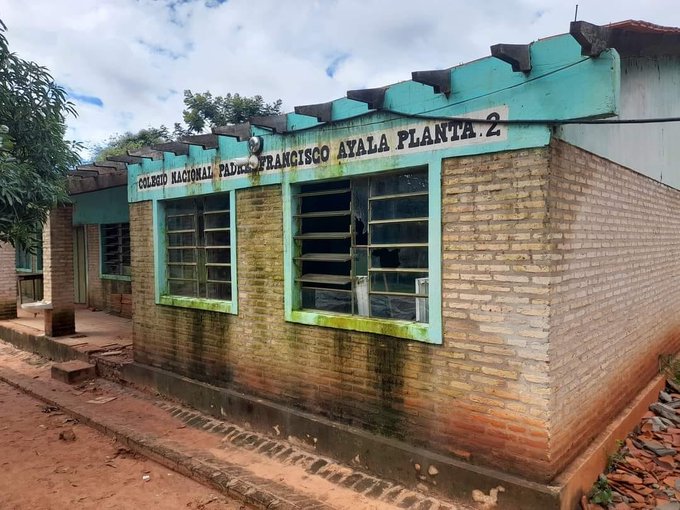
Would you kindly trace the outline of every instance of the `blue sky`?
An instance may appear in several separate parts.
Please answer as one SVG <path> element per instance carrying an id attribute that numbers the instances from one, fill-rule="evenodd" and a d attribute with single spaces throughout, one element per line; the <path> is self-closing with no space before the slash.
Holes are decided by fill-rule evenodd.
<path id="1" fill-rule="evenodd" d="M 92 145 L 117 133 L 181 121 L 183 91 L 262 95 L 268 102 L 280 98 L 288 112 L 296 105 L 317 103 L 344 96 L 347 90 L 388 84 L 409 79 L 411 71 L 444 68 L 489 55 L 489 46 L 498 43 L 524 43 L 568 31 L 576 3 L 553 0 L 488 0 L 481 2 L 450 0 L 43 0 L 0 0 L 0 17 L 8 27 L 9 46 L 22 57 L 48 67 L 57 82 L 64 86 L 77 106 L 79 117 L 69 120 L 68 137 Z M 680 3 L 676 0 L 618 0 L 579 0 L 579 19 L 599 24 L 629 19 L 642 19 L 663 25 L 680 26 Z"/>

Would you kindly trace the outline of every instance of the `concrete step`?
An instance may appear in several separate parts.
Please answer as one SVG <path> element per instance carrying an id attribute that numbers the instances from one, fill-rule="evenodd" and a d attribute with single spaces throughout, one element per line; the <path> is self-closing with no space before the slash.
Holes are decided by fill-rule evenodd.
<path id="1" fill-rule="evenodd" d="M 86 380 L 95 379 L 96 377 L 96 366 L 80 360 L 73 360 L 54 364 L 51 369 L 51 377 L 56 380 L 69 384 L 75 384 Z"/>

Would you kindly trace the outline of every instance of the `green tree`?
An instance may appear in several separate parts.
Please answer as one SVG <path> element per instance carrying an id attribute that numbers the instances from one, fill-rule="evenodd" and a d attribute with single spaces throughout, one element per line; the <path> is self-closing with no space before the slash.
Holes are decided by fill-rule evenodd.
<path id="1" fill-rule="evenodd" d="M 6 26 L 0 20 L 0 142 L 0 241 L 30 247 L 35 245 L 36 234 L 46 219 L 50 209 L 68 200 L 67 185 L 67 173 L 79 160 L 78 152 L 80 145 L 64 140 L 66 117 L 76 114 L 73 103 L 68 101 L 66 92 L 56 84 L 46 68 L 22 59 L 10 52 L 6 35 Z"/>
<path id="2" fill-rule="evenodd" d="M 263 116 L 281 114 L 282 101 L 279 99 L 271 103 L 266 103 L 260 94 L 250 97 L 228 93 L 224 96 L 214 96 L 208 91 L 204 93 L 193 93 L 189 90 L 184 90 L 184 103 L 186 108 L 183 112 L 183 119 L 187 126 L 186 133 L 201 133 L 207 128 L 244 122 L 254 116 Z"/>
<path id="3" fill-rule="evenodd" d="M 135 133 L 129 132 L 112 136 L 107 141 L 102 144 L 96 145 L 92 148 L 92 153 L 94 161 L 104 161 L 108 156 L 125 155 L 129 152 L 145 146 L 149 146 L 171 141 L 172 138 L 166 126 L 161 125 L 159 128 L 150 127 L 139 131 Z"/>
<path id="4" fill-rule="evenodd" d="M 180 139 L 186 136 L 203 132 L 207 128 L 244 122 L 253 116 L 280 115 L 282 102 L 280 99 L 267 104 L 260 95 L 249 97 L 229 93 L 224 96 L 213 96 L 209 91 L 195 94 L 188 90 L 184 90 L 184 103 L 186 108 L 183 112 L 183 116 L 186 126 L 176 122 L 171 133 L 166 126 L 162 125 L 158 128 L 151 127 L 143 129 L 135 133 L 129 132 L 112 136 L 106 142 L 96 145 L 92 148 L 92 156 L 95 161 L 104 161 L 108 156 L 124 155 L 128 152 L 145 146 L 149 146 Z"/>

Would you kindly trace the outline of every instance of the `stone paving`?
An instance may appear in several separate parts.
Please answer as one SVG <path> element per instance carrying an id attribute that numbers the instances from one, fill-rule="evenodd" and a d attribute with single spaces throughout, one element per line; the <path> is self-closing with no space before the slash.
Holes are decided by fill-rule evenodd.
<path id="1" fill-rule="evenodd" d="M 410 490 L 399 484 L 380 479 L 363 472 L 339 464 L 328 458 L 317 456 L 284 440 L 276 440 L 212 418 L 174 403 L 157 401 L 156 404 L 189 426 L 216 434 L 222 437 L 222 448 L 227 450 L 233 446 L 256 452 L 276 461 L 290 465 L 302 467 L 308 474 L 318 476 L 338 485 L 375 499 L 389 503 L 396 503 L 399 508 L 422 510 L 451 510 L 462 507 L 448 504 L 421 493 Z"/>

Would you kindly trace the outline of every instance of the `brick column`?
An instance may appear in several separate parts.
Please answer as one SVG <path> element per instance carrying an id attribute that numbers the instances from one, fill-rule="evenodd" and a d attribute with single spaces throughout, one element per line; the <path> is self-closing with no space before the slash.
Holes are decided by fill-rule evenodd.
<path id="1" fill-rule="evenodd" d="M 11 244 L 0 243 L 0 320 L 16 318 L 17 314 L 17 292 L 16 279 L 15 256 L 15 249 Z"/>
<path id="2" fill-rule="evenodd" d="M 45 335 L 50 336 L 61 336 L 75 333 L 74 283 L 72 205 L 60 207 L 51 211 L 43 230 L 43 258 L 44 300 L 52 304 L 52 310 L 45 310 Z"/>

